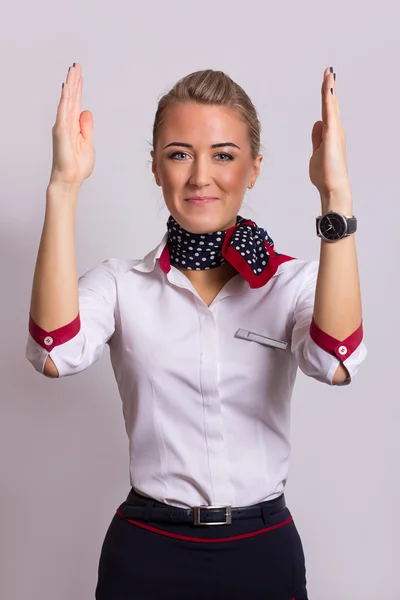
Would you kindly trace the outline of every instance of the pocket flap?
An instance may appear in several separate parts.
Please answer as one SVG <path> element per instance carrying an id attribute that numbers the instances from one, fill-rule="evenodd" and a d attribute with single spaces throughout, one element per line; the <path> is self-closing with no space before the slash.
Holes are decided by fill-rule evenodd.
<path id="1" fill-rule="evenodd" d="M 249 341 L 255 342 L 271 347 L 277 348 L 283 350 L 287 350 L 288 342 L 283 341 L 275 339 L 261 334 L 256 333 L 243 329 L 238 329 L 235 334 L 234 338 L 235 337 Z"/>

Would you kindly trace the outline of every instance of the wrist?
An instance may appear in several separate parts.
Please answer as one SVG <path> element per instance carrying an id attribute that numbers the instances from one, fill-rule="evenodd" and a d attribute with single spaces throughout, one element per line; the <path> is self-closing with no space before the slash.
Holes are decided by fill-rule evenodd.
<path id="1" fill-rule="evenodd" d="M 80 190 L 80 185 L 63 183 L 57 182 L 50 182 L 46 190 L 46 204 L 56 204 L 60 203 L 66 205 L 76 205 L 78 198 Z"/>
<path id="2" fill-rule="evenodd" d="M 345 193 L 333 193 L 326 195 L 321 195 L 321 206 L 322 214 L 332 211 L 340 213 L 346 216 L 353 216 L 353 206 L 352 197 L 351 193 L 347 192 Z"/>

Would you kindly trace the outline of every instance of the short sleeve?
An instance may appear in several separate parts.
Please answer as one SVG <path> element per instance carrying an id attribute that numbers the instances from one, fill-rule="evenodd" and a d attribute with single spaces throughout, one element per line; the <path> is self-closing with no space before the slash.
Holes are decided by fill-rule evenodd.
<path id="1" fill-rule="evenodd" d="M 362 325 L 345 340 L 338 340 L 321 331 L 316 325 L 313 319 L 316 285 L 319 265 L 319 261 L 310 261 L 304 268 L 303 279 L 294 310 L 291 349 L 299 367 L 304 374 L 329 385 L 333 385 L 333 377 L 339 364 L 343 363 L 349 373 L 348 379 L 344 382 L 336 385 L 348 385 L 357 373 L 360 365 L 367 356 L 367 350 L 363 340 L 363 332 Z"/>
<path id="2" fill-rule="evenodd" d="M 43 330 L 29 316 L 29 330 L 26 348 L 26 357 L 36 370 L 43 374 L 47 356 L 51 357 L 61 377 L 75 374 L 86 369 L 101 358 L 105 344 L 109 342 L 115 330 L 115 323 L 114 312 L 116 300 L 116 285 L 115 274 L 112 267 L 112 259 L 108 259 L 85 273 L 78 279 L 79 303 L 79 313 L 73 321 L 56 330 L 49 332 Z"/>

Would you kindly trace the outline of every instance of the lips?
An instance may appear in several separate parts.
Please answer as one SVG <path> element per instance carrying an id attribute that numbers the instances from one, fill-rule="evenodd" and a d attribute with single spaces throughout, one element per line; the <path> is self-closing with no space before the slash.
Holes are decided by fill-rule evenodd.
<path id="1" fill-rule="evenodd" d="M 204 204 L 216 201 L 218 199 L 217 197 L 199 196 L 195 196 L 186 198 L 184 200 L 193 204 Z"/>

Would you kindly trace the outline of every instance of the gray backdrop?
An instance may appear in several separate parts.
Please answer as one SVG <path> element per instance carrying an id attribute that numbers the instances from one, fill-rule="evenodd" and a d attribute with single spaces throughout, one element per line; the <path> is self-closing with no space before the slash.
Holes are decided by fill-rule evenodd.
<path id="1" fill-rule="evenodd" d="M 242 212 L 269 230 L 278 251 L 309 260 L 319 257 L 319 241 L 315 234 L 315 218 L 320 210 L 320 196 L 308 177 L 312 125 L 322 117 L 320 89 L 325 66 L 333 66 L 337 74 L 337 90 L 348 141 L 348 164 L 358 222 L 357 243 L 362 290 L 365 339 L 369 353 L 352 385 L 342 388 L 329 387 L 299 373 L 293 397 L 292 456 L 286 496 L 304 543 L 311 600 L 369 600 L 399 598 L 399 482 L 398 301 L 399 137 L 399 8 L 396 0 L 371 3 L 338 0 L 333 4 L 312 1 L 284 3 L 166 1 L 102 3 L 84 0 L 25 2 L 5 6 L 0 20 L 1 78 L 1 203 L 0 248 L 2 274 L 1 315 L 2 330 L 0 448 L 0 597 L 4 600 L 64 600 L 93 598 L 101 543 L 112 516 L 129 491 L 128 448 L 120 401 L 106 349 L 100 362 L 78 375 L 54 381 L 39 375 L 24 358 L 32 278 L 41 231 L 52 158 L 51 130 L 68 67 L 75 61 L 83 64 L 83 107 L 94 112 L 96 168 L 81 190 L 76 227 L 78 274 L 109 257 L 141 257 L 161 240 L 168 214 L 153 179 L 149 159 L 152 124 L 158 98 L 186 73 L 205 68 L 223 69 L 245 88 L 258 108 L 263 126 L 264 159 L 261 177 L 246 198 Z"/>

